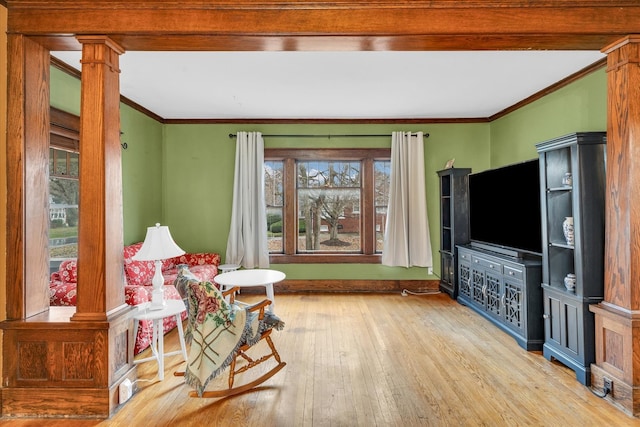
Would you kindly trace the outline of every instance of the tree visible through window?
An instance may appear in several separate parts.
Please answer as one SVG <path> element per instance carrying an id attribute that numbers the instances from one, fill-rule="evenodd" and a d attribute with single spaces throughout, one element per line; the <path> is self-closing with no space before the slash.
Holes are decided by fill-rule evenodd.
<path id="1" fill-rule="evenodd" d="M 298 241 L 298 252 L 325 251 L 333 251 L 360 252 L 360 231 L 361 227 L 359 209 L 355 214 L 352 208 L 354 204 L 359 205 L 361 198 L 361 164 L 357 161 L 298 161 L 297 166 L 297 181 L 298 223 L 304 225 L 303 229 L 304 239 Z"/>
<path id="2" fill-rule="evenodd" d="M 271 161 L 265 159 L 264 166 L 264 174 L 265 196 L 267 223 L 268 243 L 270 253 L 282 253 L 283 249 L 283 242 L 282 238 L 283 234 L 284 199 L 283 178 L 283 161 Z"/>
<path id="3" fill-rule="evenodd" d="M 269 247 L 272 262 L 379 262 L 388 196 L 389 159 L 390 151 L 385 149 L 352 149 L 296 150 L 266 149 L 265 154 L 265 197 L 267 208 L 267 226 L 269 237 Z"/>
<path id="4" fill-rule="evenodd" d="M 49 228 L 50 256 L 51 261 L 77 257 L 78 217 L 79 185 L 78 175 L 79 159 L 78 153 L 66 151 L 50 147 L 49 212 L 50 224 Z"/>
<path id="5" fill-rule="evenodd" d="M 55 271 L 63 260 L 77 257 L 78 228 L 79 176 L 79 117 L 52 107 L 50 111 L 49 174 L 49 265 L 50 271 Z"/>

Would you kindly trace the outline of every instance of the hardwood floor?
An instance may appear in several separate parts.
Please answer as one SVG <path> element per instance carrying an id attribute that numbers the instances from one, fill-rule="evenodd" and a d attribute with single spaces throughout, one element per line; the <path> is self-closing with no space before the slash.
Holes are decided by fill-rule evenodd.
<path id="1" fill-rule="evenodd" d="M 445 294 L 403 297 L 398 294 L 289 294 L 277 295 L 277 313 L 287 323 L 284 331 L 274 331 L 273 338 L 286 367 L 258 389 L 224 400 L 188 398 L 189 388 L 170 373 L 185 367 L 179 356 L 168 357 L 165 380 L 158 382 L 156 364 L 152 362 L 139 364 L 139 391 L 110 420 L 1 420 L 0 425 L 85 427 L 90 426 L 298 426 L 553 426 L 640 425 L 640 421 L 627 415 L 577 382 L 572 371 L 558 363 L 546 361 L 539 352 L 526 352 L 510 337 L 469 309 L 453 301 Z M 175 329 L 165 337 L 166 351 L 179 348 Z M 257 295 L 242 295 L 240 299 L 257 300 Z M 214 382 L 224 386 L 226 376 Z"/>

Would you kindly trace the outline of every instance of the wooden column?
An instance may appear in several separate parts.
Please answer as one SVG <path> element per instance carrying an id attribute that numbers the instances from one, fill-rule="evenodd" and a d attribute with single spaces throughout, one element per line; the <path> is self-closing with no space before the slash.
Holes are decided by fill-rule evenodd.
<path id="1" fill-rule="evenodd" d="M 640 415 L 640 213 L 640 168 L 636 168 L 640 154 L 640 35 L 626 37 L 602 50 L 607 54 L 608 98 L 606 223 L 604 300 L 590 309 L 595 315 L 596 333 L 596 363 L 592 367 L 592 387 L 601 390 L 605 378 L 612 380 L 614 386 L 609 398 L 634 415 Z"/>
<path id="2" fill-rule="evenodd" d="M 77 311 L 71 320 L 106 320 L 108 312 L 124 305 L 122 190 L 119 95 L 119 56 L 124 50 L 105 36 L 83 36 L 77 38 L 82 44 L 82 62 L 80 132 L 80 182 Z"/>
<path id="3" fill-rule="evenodd" d="M 109 417 L 119 405 L 118 386 L 126 378 L 136 380 L 136 370 L 133 364 L 134 333 L 131 312 L 134 308 L 124 304 L 122 195 L 119 131 L 119 90 L 118 55 L 123 51 L 105 37 L 83 37 L 83 59 L 81 116 L 79 241 L 77 307 L 48 307 L 48 226 L 49 80 L 50 52 L 24 35 L 9 35 L 8 160 L 8 172 L 7 247 L 15 251 L 7 256 L 8 301 L 7 320 L 1 323 L 3 348 L 3 387 L 0 402 L 2 416 L 31 417 L 66 416 Z"/>
<path id="4" fill-rule="evenodd" d="M 7 163 L 7 239 L 6 246 L 14 256 L 8 256 L 6 274 L 7 294 L 7 320 L 24 319 L 47 310 L 49 305 L 48 298 L 48 161 L 49 139 L 49 51 L 22 35 L 8 35 L 8 98 Z"/>

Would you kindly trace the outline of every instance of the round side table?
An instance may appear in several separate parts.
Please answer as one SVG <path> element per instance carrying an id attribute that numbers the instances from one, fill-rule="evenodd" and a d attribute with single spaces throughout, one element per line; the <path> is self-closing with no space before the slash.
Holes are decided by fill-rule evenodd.
<path id="1" fill-rule="evenodd" d="M 224 264 L 219 266 L 218 267 L 218 268 L 221 272 L 221 274 L 238 270 L 240 267 L 240 265 L 234 264 Z M 220 285 L 221 286 L 220 290 L 223 292 L 229 288 L 230 288 L 230 286 Z M 229 298 L 227 298 L 228 302 Z"/>
<path id="2" fill-rule="evenodd" d="M 284 280 L 286 276 L 283 272 L 267 269 L 246 269 L 220 274 L 214 277 L 214 281 L 222 288 L 227 289 L 234 287 L 255 287 L 260 286 L 265 288 L 266 296 L 271 302 L 268 310 L 274 313 L 275 301 L 273 284 Z"/>
<path id="3" fill-rule="evenodd" d="M 218 266 L 218 269 L 223 273 L 234 271 L 240 268 L 240 265 L 234 264 L 223 264 Z"/>
<path id="4" fill-rule="evenodd" d="M 164 309 L 158 310 L 150 310 L 147 305 L 134 315 L 135 324 L 134 330 L 137 335 L 138 324 L 140 320 L 148 320 L 152 321 L 153 336 L 151 344 L 152 356 L 145 358 L 134 360 L 134 364 L 142 363 L 147 361 L 156 360 L 158 364 L 158 374 L 159 380 L 164 380 L 164 357 L 181 354 L 184 360 L 187 361 L 187 355 L 182 324 L 181 313 L 187 310 L 182 300 L 166 300 Z M 164 353 L 163 317 L 175 316 L 177 324 L 181 349 L 174 352 Z"/>

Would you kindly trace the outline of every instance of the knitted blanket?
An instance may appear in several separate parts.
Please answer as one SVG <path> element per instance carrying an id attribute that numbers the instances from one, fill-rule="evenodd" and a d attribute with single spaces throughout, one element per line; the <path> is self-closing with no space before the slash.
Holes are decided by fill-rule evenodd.
<path id="1" fill-rule="evenodd" d="M 188 317 L 189 321 L 185 333 L 185 340 L 191 344 L 185 375 L 185 381 L 196 390 L 200 397 L 210 381 L 224 371 L 234 359 L 239 348 L 244 344 L 253 345 L 259 340 L 263 331 L 270 328 L 283 329 L 284 323 L 274 315 L 270 313 L 265 313 L 265 317 L 261 322 L 258 317 L 258 313 L 249 311 L 250 307 L 241 307 L 235 304 L 229 304 L 215 285 L 207 281 L 200 281 L 189 274 L 188 270 L 180 269 L 179 277 L 176 281 L 176 286 L 185 290 L 188 303 Z"/>

